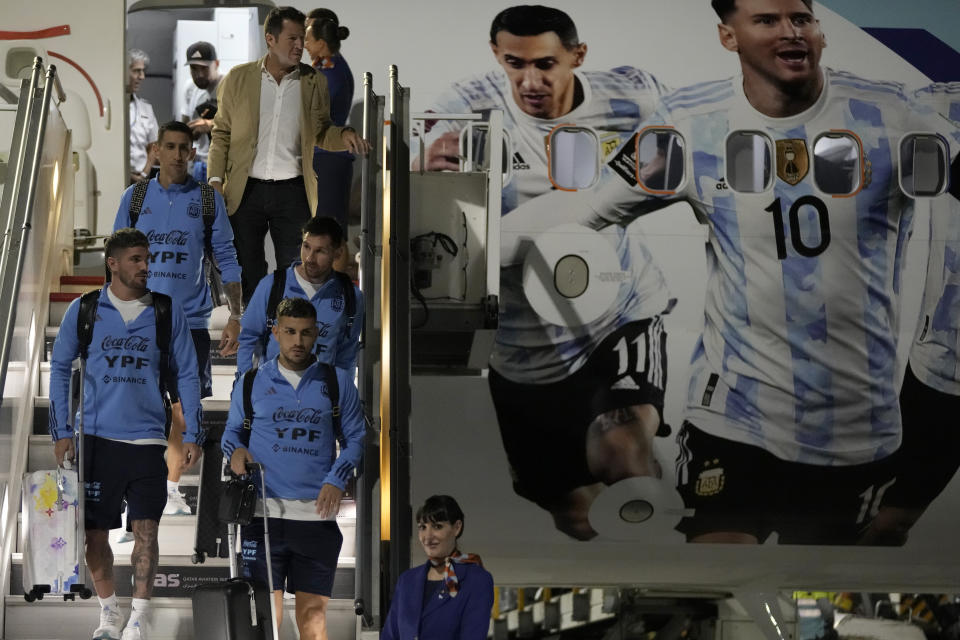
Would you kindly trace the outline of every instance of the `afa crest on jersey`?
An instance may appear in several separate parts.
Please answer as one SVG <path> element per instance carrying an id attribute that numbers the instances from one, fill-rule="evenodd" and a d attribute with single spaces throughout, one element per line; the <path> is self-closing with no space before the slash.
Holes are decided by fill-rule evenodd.
<path id="1" fill-rule="evenodd" d="M 189 217 L 194 219 L 199 218 L 202 212 L 202 208 L 200 202 L 191 202 L 188 208 L 187 213 Z"/>
<path id="2" fill-rule="evenodd" d="M 331 306 L 332 310 L 339 313 L 343 311 L 344 307 L 344 297 L 341 295 L 334 297 L 331 301 Z"/>
<path id="3" fill-rule="evenodd" d="M 777 175 L 783 181 L 791 185 L 797 185 L 807 174 L 809 170 L 809 157 L 804 139 L 785 139 L 776 141 Z"/>
<path id="4" fill-rule="evenodd" d="M 724 469 L 718 466 L 714 467 L 711 466 L 702 471 L 697 478 L 695 491 L 698 496 L 713 496 L 718 494 L 723 490 L 725 483 L 725 478 Z"/>

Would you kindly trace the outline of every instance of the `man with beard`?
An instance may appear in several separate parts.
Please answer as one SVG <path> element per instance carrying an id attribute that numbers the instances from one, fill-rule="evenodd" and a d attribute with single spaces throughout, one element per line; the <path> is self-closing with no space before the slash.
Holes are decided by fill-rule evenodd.
<path id="1" fill-rule="evenodd" d="M 314 348 L 318 360 L 351 371 L 356 367 L 358 342 L 363 323 L 363 300 L 361 292 L 344 274 L 334 271 L 333 264 L 341 255 L 345 246 L 343 229 L 333 217 L 313 217 L 303 226 L 301 235 L 300 260 L 286 268 L 267 275 L 258 284 L 242 318 L 237 359 L 240 375 L 258 362 L 264 362 L 277 355 L 279 348 L 272 329 L 276 319 L 276 309 L 269 309 L 276 278 L 283 278 L 283 286 L 279 296 L 273 295 L 274 300 L 290 297 L 306 298 L 315 307 L 318 332 Z M 347 302 L 352 295 L 353 305 Z M 351 305 L 354 313 L 350 315 Z"/>
<path id="2" fill-rule="evenodd" d="M 91 637 L 100 640 L 140 640 L 147 637 L 150 615 L 150 600 L 159 558 L 158 526 L 166 504 L 167 465 L 164 460 L 166 409 L 162 395 L 163 381 L 171 380 L 182 403 L 185 424 L 183 469 L 200 458 L 201 410 L 196 354 L 186 316 L 179 305 L 163 294 L 150 292 L 147 287 L 150 247 L 147 237 L 137 229 L 127 228 L 115 232 L 105 241 L 105 261 L 111 275 L 110 284 L 95 294 L 83 387 L 83 455 L 85 494 L 86 561 L 101 606 L 100 624 Z M 74 458 L 74 418 L 70 413 L 70 385 L 72 362 L 83 354 L 78 321 L 82 302 L 79 298 L 68 307 L 53 347 L 50 378 L 50 428 L 58 465 Z M 117 600 L 109 530 L 120 526 L 123 500 L 129 507 L 128 517 L 135 539 L 131 558 L 133 589 L 132 612 L 121 635 L 124 619 Z M 169 310 L 169 345 L 161 345 L 161 305 Z"/>
<path id="3" fill-rule="evenodd" d="M 148 284 L 152 290 L 169 295 L 184 308 L 195 346 L 202 398 L 212 396 L 209 322 L 213 306 L 204 264 L 209 260 L 215 260 L 222 277 L 231 315 L 223 331 L 219 347 L 223 356 L 235 353 L 240 330 L 241 300 L 240 272 L 233 243 L 233 233 L 227 217 L 222 197 L 207 185 L 200 184 L 188 174 L 188 164 L 194 153 L 191 129 L 183 122 L 171 121 L 161 127 L 158 141 L 160 170 L 156 178 L 128 188 L 122 196 L 113 228 L 135 227 L 144 232 L 151 243 L 151 267 Z M 167 455 L 169 468 L 168 483 L 168 500 L 164 515 L 188 515 L 192 512 L 178 488 L 183 458 L 184 413 L 171 383 L 172 418 Z M 205 219 L 205 207 L 214 214 L 212 222 Z M 131 538 L 129 532 L 118 541 L 125 542 Z M 134 201 L 140 189 L 139 205 Z"/>
<path id="4" fill-rule="evenodd" d="M 210 135 L 217 106 L 216 96 L 218 85 L 220 81 L 219 64 L 215 47 L 209 42 L 200 41 L 188 46 L 185 64 L 189 65 L 193 84 L 187 88 L 185 95 L 186 106 L 181 118 L 191 129 L 195 142 L 196 154 L 194 158 L 191 174 L 197 182 L 206 182 L 206 166 L 210 143 Z"/>
<path id="5" fill-rule="evenodd" d="M 343 539 L 336 520 L 344 490 L 362 456 L 365 425 L 352 373 L 318 361 L 313 354 L 318 325 L 315 306 L 301 297 L 282 299 L 276 308 L 277 321 L 272 329 L 276 355 L 237 379 L 221 448 L 234 474 L 246 474 L 246 464 L 256 461 L 264 466 L 266 494 L 258 500 L 256 519 L 242 529 L 243 575 L 267 583 L 267 562 L 271 562 L 273 583 L 268 587 L 276 601 L 278 627 L 283 617 L 283 590 L 295 595 L 296 620 L 300 638 L 307 640 L 327 640 L 326 614 Z M 267 512 L 272 557 L 266 557 L 263 511 Z"/>

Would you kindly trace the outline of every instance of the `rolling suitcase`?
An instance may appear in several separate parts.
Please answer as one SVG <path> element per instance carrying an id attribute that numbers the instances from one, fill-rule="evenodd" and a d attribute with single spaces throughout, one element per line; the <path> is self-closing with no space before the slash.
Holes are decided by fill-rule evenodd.
<path id="1" fill-rule="evenodd" d="M 227 640 L 271 640 L 279 638 L 274 599 L 267 585 L 257 584 L 250 580 L 239 578 L 239 563 L 236 552 L 236 543 L 240 533 L 240 524 L 230 523 L 228 541 L 230 552 L 230 579 L 224 582 L 201 584 L 195 588 L 192 597 L 194 638 L 215 638 Z M 273 580 L 268 520 L 264 500 L 264 538 L 268 583 L 272 586 Z M 254 463 L 248 465 L 248 471 L 260 471 L 261 495 L 265 497 L 265 484 L 262 464 Z"/>
<path id="2" fill-rule="evenodd" d="M 207 557 L 228 558 L 228 526 L 218 519 L 219 501 L 224 489 L 224 462 L 220 444 L 224 426 L 218 423 L 207 428 L 207 438 L 203 446 L 203 453 L 200 469 L 200 483 L 197 504 L 196 536 L 193 555 L 191 559 L 194 564 L 203 563 Z"/>
<path id="3" fill-rule="evenodd" d="M 66 459 L 64 468 L 24 473 L 22 488 L 23 540 L 23 576 L 22 581 L 25 599 L 30 602 L 52 595 L 62 596 L 64 600 L 74 600 L 78 594 L 82 599 L 89 599 L 93 592 L 83 584 L 86 576 L 84 548 L 84 497 L 80 490 L 83 485 L 83 383 L 85 371 L 85 353 L 81 358 L 77 388 L 79 392 L 79 410 L 75 434 L 76 470 L 72 469 Z"/>

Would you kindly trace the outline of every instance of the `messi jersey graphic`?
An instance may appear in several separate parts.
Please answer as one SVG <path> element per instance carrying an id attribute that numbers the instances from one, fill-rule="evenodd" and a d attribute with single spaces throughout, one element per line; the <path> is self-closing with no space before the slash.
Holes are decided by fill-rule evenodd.
<path id="1" fill-rule="evenodd" d="M 849 74 L 825 69 L 825 87 L 817 102 L 804 112 L 788 118 L 767 118 L 752 108 L 743 93 L 741 77 L 683 88 L 665 97 L 658 124 L 673 125 L 686 141 L 686 186 L 682 195 L 709 230 L 707 250 L 708 279 L 703 332 L 693 355 L 685 418 L 712 435 L 760 446 L 782 459 L 817 464 L 859 464 L 887 456 L 900 445 L 900 419 L 897 398 L 896 344 L 902 272 L 915 204 L 901 192 L 898 182 L 899 142 L 908 132 L 944 132 L 956 154 L 956 128 L 910 101 L 898 84 L 867 81 Z M 746 131 L 757 136 L 769 148 L 769 175 L 758 175 L 754 188 L 734 187 L 728 155 L 728 140 Z M 814 147 L 825 135 L 836 136 L 839 129 L 856 150 L 849 193 L 831 186 L 828 174 L 818 169 Z M 612 169 L 596 189 L 596 214 L 617 209 L 627 218 L 655 200 Z M 705 396 L 707 385 L 715 379 L 715 388 Z"/>

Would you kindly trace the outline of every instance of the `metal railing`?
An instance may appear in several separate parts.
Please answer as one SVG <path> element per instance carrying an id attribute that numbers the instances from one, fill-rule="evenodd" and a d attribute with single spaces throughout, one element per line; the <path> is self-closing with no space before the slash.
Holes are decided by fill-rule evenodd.
<path id="1" fill-rule="evenodd" d="M 0 383 L 10 423 L 3 425 L 3 437 L 10 437 L 10 448 L 1 452 L 10 459 L 3 464 L 7 472 L 7 485 L 2 495 L 0 531 L 0 585 L 9 584 L 23 474 L 26 464 L 27 446 L 32 427 L 40 359 L 43 349 L 50 283 L 59 275 L 57 268 L 63 261 L 62 249 L 68 245 L 72 219 L 63 219 L 63 211 L 72 204 L 73 171 L 68 159 L 70 152 L 70 137 L 56 106 L 66 98 L 53 65 L 44 70 L 41 58 L 36 57 L 30 79 L 22 82 L 2 197 L 0 201 L 0 262 Z M 19 362 L 17 374 L 22 376 L 22 389 L 9 376 L 11 360 Z M 0 599 L 0 619 L 4 612 Z"/>
<path id="2" fill-rule="evenodd" d="M 389 124 L 384 126 L 385 159 L 383 222 L 383 242 L 385 249 L 383 257 L 382 284 L 384 290 L 381 314 L 385 339 L 381 354 L 381 504 L 390 510 L 386 518 L 381 518 L 381 524 L 388 523 L 388 535 L 381 535 L 382 544 L 381 609 L 385 610 L 400 574 L 410 566 L 410 546 L 412 526 L 410 483 L 410 414 L 411 410 L 410 377 L 411 373 L 410 268 L 409 89 L 399 83 L 397 66 L 390 66 Z"/>
<path id="3" fill-rule="evenodd" d="M 0 333 L 0 390 L 4 387 L 12 342 L 15 306 L 27 250 L 27 237 L 31 228 L 31 215 L 35 199 L 44 137 L 53 89 L 57 86 L 61 97 L 64 91 L 57 84 L 55 66 L 51 65 L 46 72 L 45 80 L 41 87 L 39 80 L 42 69 L 42 60 L 38 57 L 35 61 L 30 84 L 25 97 L 21 94 L 21 103 L 25 102 L 28 118 L 24 130 L 15 132 L 15 137 L 20 134 L 18 149 L 21 157 L 16 159 L 15 178 L 9 189 L 11 196 L 8 207 L 0 207 L 0 215 L 6 222 L 2 245 L 0 249 Z M 10 263 L 15 253 L 16 262 Z"/>
<path id="4" fill-rule="evenodd" d="M 373 143 L 371 151 L 362 159 L 361 178 L 360 285 L 366 306 L 364 317 L 363 348 L 359 366 L 358 385 L 367 427 L 363 463 L 357 482 L 355 612 L 360 617 L 363 629 L 377 629 L 381 618 L 377 591 L 379 570 L 379 545 L 374 542 L 379 538 L 377 489 L 379 478 L 379 413 L 375 410 L 379 389 L 377 374 L 381 345 L 379 315 L 380 299 L 377 274 L 381 252 L 379 207 L 380 203 L 380 144 L 383 128 L 384 98 L 373 91 L 370 72 L 364 74 L 363 120 L 362 137 Z"/>

